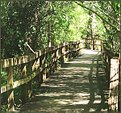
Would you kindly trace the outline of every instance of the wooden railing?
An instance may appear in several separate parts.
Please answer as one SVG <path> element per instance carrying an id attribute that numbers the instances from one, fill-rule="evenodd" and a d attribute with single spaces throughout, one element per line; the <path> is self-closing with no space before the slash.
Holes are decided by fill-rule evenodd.
<path id="1" fill-rule="evenodd" d="M 119 74 L 121 70 L 119 69 L 120 65 L 120 63 L 119 54 L 118 56 L 114 56 L 106 47 L 106 43 L 103 43 L 103 54 L 104 60 L 106 64 L 106 66 L 105 71 L 108 83 L 109 92 L 108 103 L 109 107 L 109 111 L 114 113 L 118 113 L 120 108 L 119 102 L 120 100 L 119 101 L 120 97 L 119 99 L 120 94 L 120 90 L 119 85 L 120 85 Z"/>
<path id="2" fill-rule="evenodd" d="M 33 54 L 26 55 L 14 58 L 4 59 L 1 60 L 1 64 L 2 70 L 3 71 L 7 73 L 7 80 L 6 85 L 2 86 L 1 89 L 1 94 L 3 94 L 7 93 L 7 103 L 9 111 L 15 110 L 14 109 L 15 89 L 19 88 L 19 89 L 21 93 L 20 99 L 23 105 L 32 95 L 33 89 L 34 80 L 37 86 L 40 86 L 42 82 L 46 80 L 57 68 L 58 62 L 62 65 L 66 59 L 69 59 L 78 55 L 81 49 L 85 48 L 88 43 L 84 40 L 80 40 L 82 41 L 65 43 L 56 47 L 45 48 L 36 52 Z M 102 45 L 101 46 L 101 42 L 97 41 L 99 42 L 94 44 L 98 46 L 95 46 L 96 47 L 100 47 L 96 49 L 102 50 L 101 49 Z M 94 47 L 94 45 L 92 46 Z"/>
<path id="3" fill-rule="evenodd" d="M 99 39 L 87 39 L 89 38 L 81 40 L 85 43 L 84 44 L 85 48 L 93 50 L 97 50 L 102 51 L 103 49 L 103 41 Z"/>
<path id="4" fill-rule="evenodd" d="M 22 56 L 16 58 L 2 59 L 1 62 L 1 66 L 3 70 L 7 72 L 7 84 L 1 87 L 1 92 L 2 94 L 7 93 L 8 107 L 9 110 L 14 110 L 14 90 L 19 87 L 20 87 L 21 91 L 21 98 L 22 104 L 24 103 L 31 97 L 32 93 L 32 82 L 35 81 L 39 85 L 50 75 L 57 69 L 57 64 L 58 60 L 61 64 L 64 62 L 64 59 L 70 58 L 75 56 L 79 54 L 79 50 L 81 49 L 80 44 L 82 43 L 78 42 L 72 42 L 68 43 L 64 43 L 63 45 L 59 45 L 58 47 L 45 48 L 36 52 L 33 54 Z M 18 80 L 14 79 L 17 78 L 14 76 L 19 76 Z M 18 70 L 17 74 L 15 74 L 17 70 Z"/>

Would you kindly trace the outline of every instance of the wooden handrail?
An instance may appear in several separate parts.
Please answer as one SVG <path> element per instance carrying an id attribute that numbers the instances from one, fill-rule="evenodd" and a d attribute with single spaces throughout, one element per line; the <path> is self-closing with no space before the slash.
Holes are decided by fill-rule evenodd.
<path id="1" fill-rule="evenodd" d="M 39 84 L 47 78 L 47 76 L 45 75 L 52 74 L 57 68 L 57 61 L 60 60 L 60 62 L 63 62 L 64 58 L 70 58 L 75 56 L 79 54 L 79 51 L 85 46 L 81 46 L 84 44 L 83 41 L 80 41 L 76 42 L 68 42 L 63 44 L 56 47 L 53 47 L 45 48 L 34 53 L 36 54 L 31 54 L 22 56 L 14 58 L 2 59 L 1 62 L 1 68 L 9 70 L 7 73 L 8 77 L 7 82 L 8 80 L 7 84 L 1 87 L 1 94 L 8 92 L 8 108 L 9 110 L 13 110 L 14 108 L 14 89 L 18 87 L 22 87 L 22 91 L 28 88 L 27 84 L 28 85 L 29 83 L 29 87 L 31 85 L 31 81 L 35 78 L 37 77 L 42 79 L 43 80 L 38 79 Z M 14 80 L 14 67 L 16 67 L 20 70 L 21 70 L 19 74 L 21 75 L 21 79 L 17 80 Z M 26 97 L 28 97 L 27 90 L 26 92 L 25 90 L 23 95 Z"/>
<path id="2" fill-rule="evenodd" d="M 56 47 L 57 48 L 52 47 L 37 51 L 36 53 L 35 51 L 35 54 L 26 55 L 18 57 L 14 58 L 16 57 L 12 58 L 4 59 L 1 60 L 1 67 L 3 68 L 7 68 L 20 65 L 27 63 L 28 63 L 39 58 L 43 55 L 45 55 L 50 52 L 56 51 L 62 48 L 71 44 L 73 45 L 76 44 L 74 45 L 79 44 L 80 44 L 79 40 L 78 42 L 72 42 Z M 32 79 L 29 79 L 34 77 L 29 77 L 18 81 L 16 81 L 16 83 L 14 85 L 14 88 L 16 88 L 16 87 L 21 85 L 25 83 L 25 82 L 22 81 L 30 80 Z M 62 56 L 57 56 L 57 57 L 56 61 L 57 60 L 61 57 L 65 55 L 75 51 L 79 51 L 80 49 L 81 48 L 76 48 L 78 49 L 72 50 L 67 51 L 62 54 L 60 55 Z M 1 93 L 3 93 L 11 89 L 11 87 L 7 85 L 5 87 L 4 85 L 1 89 Z M 19 85 L 15 85 L 17 83 L 19 83 Z M 42 71 L 42 70 L 43 69 L 39 70 Z"/>

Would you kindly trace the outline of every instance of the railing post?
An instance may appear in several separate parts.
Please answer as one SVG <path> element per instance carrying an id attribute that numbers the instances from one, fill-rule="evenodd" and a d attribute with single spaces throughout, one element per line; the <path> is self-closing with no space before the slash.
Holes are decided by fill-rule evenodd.
<path id="1" fill-rule="evenodd" d="M 68 49 L 69 53 L 68 57 L 70 60 L 71 56 L 71 42 L 69 42 Z"/>
<path id="2" fill-rule="evenodd" d="M 70 42 L 70 58 L 73 58 L 73 42 Z"/>
<path id="3" fill-rule="evenodd" d="M 63 44 L 62 52 L 63 56 L 63 60 L 64 62 L 62 63 L 65 63 L 66 59 L 65 52 L 66 54 L 66 43 Z"/>
<path id="4" fill-rule="evenodd" d="M 75 50 L 74 54 L 75 53 L 74 57 L 76 57 L 78 53 L 77 51 L 77 47 L 78 43 L 76 42 L 75 41 L 74 52 Z"/>
<path id="5" fill-rule="evenodd" d="M 43 63 L 42 65 L 43 61 L 43 55 L 41 55 L 40 58 L 40 71 L 41 69 L 40 78 L 40 83 L 43 83 L 43 74 L 42 67 Z"/>
<path id="6" fill-rule="evenodd" d="M 55 47 L 52 53 L 53 64 L 52 69 L 54 73 L 56 69 L 57 71 L 57 51 L 58 51 Z"/>
<path id="7" fill-rule="evenodd" d="M 27 101 L 28 96 L 27 91 L 27 84 L 23 84 L 21 87 L 21 96 L 22 104 L 26 103 Z M 27 68 L 26 64 L 22 64 L 21 67 L 21 77 L 23 80 L 26 76 L 27 78 Z"/>
<path id="8" fill-rule="evenodd" d="M 57 48 L 54 53 L 55 54 L 54 57 L 55 57 L 54 60 L 55 58 L 54 65 L 54 70 L 57 70 Z"/>
<path id="9" fill-rule="evenodd" d="M 109 110 L 113 111 L 118 112 L 118 100 L 119 92 L 118 94 L 119 90 L 118 87 L 119 89 L 119 58 L 113 58 L 111 59 L 110 74 L 110 82 L 109 80 L 110 84 L 109 88 L 110 86 L 109 90 L 110 88 L 109 93 L 109 97 L 108 102 L 109 106 Z"/>
<path id="10" fill-rule="evenodd" d="M 51 58 L 50 61 L 49 74 L 50 76 L 53 72 L 53 49 L 55 48 L 51 47 L 50 54 Z"/>
<path id="11" fill-rule="evenodd" d="M 95 50 L 95 40 L 96 39 L 92 38 L 92 50 Z"/>
<path id="12" fill-rule="evenodd" d="M 65 48 L 66 55 L 65 56 L 65 61 L 68 61 L 69 59 L 69 43 L 66 43 Z"/>
<path id="13" fill-rule="evenodd" d="M 46 79 L 46 68 L 45 70 L 46 64 L 46 49 L 44 49 L 44 52 L 42 58 L 42 70 L 43 70 L 42 75 L 43 81 L 47 80 Z M 45 69 L 43 69 L 43 68 L 44 68 Z"/>
<path id="14" fill-rule="evenodd" d="M 73 42 L 72 45 L 72 57 L 74 58 L 76 56 L 77 52 L 76 51 L 75 52 L 77 43 L 75 42 Z"/>
<path id="15" fill-rule="evenodd" d="M 9 111 L 13 111 L 14 109 L 14 92 L 15 91 L 12 90 L 8 91 L 8 109 Z M 13 87 L 13 67 L 8 67 L 8 78 L 7 82 L 10 87 Z"/>
<path id="16" fill-rule="evenodd" d="M 75 44 L 74 49 L 75 53 L 74 51 L 75 55 L 74 57 L 76 57 L 78 52 L 77 51 L 77 45 L 78 45 L 76 41 Z"/>
<path id="17" fill-rule="evenodd" d="M 101 52 L 105 51 L 104 50 L 103 44 L 104 46 L 103 41 L 101 41 L 101 46 L 100 44 Z"/>
<path id="18" fill-rule="evenodd" d="M 77 55 L 79 55 L 80 51 L 80 42 L 78 40 L 77 45 Z"/>
<path id="19" fill-rule="evenodd" d="M 63 46 L 64 45 L 61 45 L 60 50 L 60 60 L 59 58 L 61 65 L 62 68 L 64 63 L 64 58 L 63 53 L 64 55 Z"/>
<path id="20" fill-rule="evenodd" d="M 50 75 L 51 74 L 50 69 L 51 65 L 50 67 L 51 59 L 51 48 L 53 47 L 49 47 L 48 49 L 47 56 L 47 66 L 46 73 L 46 77 L 47 79 Z"/>
<path id="21" fill-rule="evenodd" d="M 31 75 L 34 70 L 35 66 L 35 61 L 30 61 L 32 62 L 29 62 L 27 67 L 28 69 L 27 68 L 29 76 Z M 32 94 L 32 81 L 29 81 L 27 85 L 28 87 L 28 92 L 27 90 L 28 96 L 28 98 L 31 98 Z M 34 68 L 33 69 L 33 67 L 34 67 Z"/>
<path id="22" fill-rule="evenodd" d="M 51 71 L 53 74 L 54 70 L 54 63 L 55 53 L 55 49 L 54 47 L 51 53 L 52 62 Z"/>

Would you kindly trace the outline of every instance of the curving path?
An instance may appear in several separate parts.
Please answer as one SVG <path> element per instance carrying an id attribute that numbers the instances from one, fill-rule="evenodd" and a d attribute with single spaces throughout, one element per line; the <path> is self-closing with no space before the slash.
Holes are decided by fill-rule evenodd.
<path id="1" fill-rule="evenodd" d="M 29 103 L 27 103 L 23 106 L 22 107 L 19 112 L 22 113 L 107 113 L 108 107 L 107 102 L 108 90 L 107 92 L 106 76 L 104 70 L 104 66 L 101 60 L 100 55 L 101 57 L 100 52 L 96 51 L 88 50 L 83 50 L 81 55 L 76 58 L 65 63 L 63 67 L 59 69 L 49 78 L 49 80 L 42 84 L 40 89 L 36 91 L 35 95 Z"/>

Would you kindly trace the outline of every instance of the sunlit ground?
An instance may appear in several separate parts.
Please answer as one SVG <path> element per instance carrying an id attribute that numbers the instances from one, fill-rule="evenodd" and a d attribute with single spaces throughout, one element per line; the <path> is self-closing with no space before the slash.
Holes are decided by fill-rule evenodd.
<path id="1" fill-rule="evenodd" d="M 57 71 L 54 75 L 50 77 L 50 79 L 41 85 L 41 88 L 36 91 L 36 94 L 29 103 L 25 104 L 21 109 L 20 113 L 107 113 L 108 108 L 107 103 L 107 90 L 105 86 L 108 86 L 105 84 L 106 80 L 104 70 L 101 66 L 102 64 L 101 60 L 99 58 L 100 53 L 97 51 L 86 50 L 85 52 L 84 49 L 82 55 L 81 55 L 73 60 L 66 62 L 64 66 Z"/>

